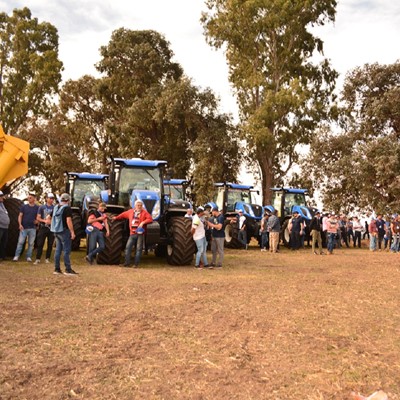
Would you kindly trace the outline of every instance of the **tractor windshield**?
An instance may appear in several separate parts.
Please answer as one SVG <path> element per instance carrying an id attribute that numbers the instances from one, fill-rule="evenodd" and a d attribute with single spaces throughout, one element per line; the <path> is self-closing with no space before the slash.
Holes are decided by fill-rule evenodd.
<path id="1" fill-rule="evenodd" d="M 293 205 L 294 206 L 306 206 L 305 194 L 301 193 L 285 193 L 285 197 L 284 208 L 285 215 L 291 214 Z"/>
<path id="2" fill-rule="evenodd" d="M 168 193 L 168 194 L 171 199 L 180 200 L 185 200 L 184 191 L 184 187 L 181 185 L 166 185 L 165 188 L 165 192 Z"/>
<path id="3" fill-rule="evenodd" d="M 120 194 L 125 193 L 129 195 L 131 194 L 133 190 L 147 190 L 152 191 L 161 192 L 161 181 L 160 170 L 157 168 L 122 168 L 120 173 L 119 182 L 119 190 Z"/>
<path id="4" fill-rule="evenodd" d="M 73 183 L 73 189 L 71 194 L 72 200 L 72 207 L 81 207 L 84 197 L 87 195 L 93 198 L 96 198 L 100 196 L 101 191 L 105 189 L 105 182 L 102 180 L 77 179 Z"/>

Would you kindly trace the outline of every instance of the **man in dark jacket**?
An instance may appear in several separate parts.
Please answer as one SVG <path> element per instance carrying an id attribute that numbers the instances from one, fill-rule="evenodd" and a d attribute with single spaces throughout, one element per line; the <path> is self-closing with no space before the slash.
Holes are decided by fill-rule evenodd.
<path id="1" fill-rule="evenodd" d="M 322 229 L 321 218 L 321 214 L 318 210 L 312 219 L 310 224 L 310 228 L 312 239 L 312 250 L 313 254 L 318 254 L 315 250 L 315 246 L 316 242 L 318 242 L 319 252 L 319 254 L 324 254 L 322 248 L 322 242 L 321 233 Z"/>

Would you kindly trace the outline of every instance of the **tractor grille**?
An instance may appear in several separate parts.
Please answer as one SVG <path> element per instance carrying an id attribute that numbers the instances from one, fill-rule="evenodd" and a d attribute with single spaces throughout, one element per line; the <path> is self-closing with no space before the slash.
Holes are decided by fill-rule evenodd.
<path id="1" fill-rule="evenodd" d="M 253 212 L 254 210 L 255 217 L 262 217 L 263 213 L 263 211 L 262 207 L 258 205 L 252 204 Z"/>
<path id="2" fill-rule="evenodd" d="M 147 211 L 151 214 L 153 210 L 154 206 L 156 202 L 156 200 L 143 200 L 143 202 Z"/>

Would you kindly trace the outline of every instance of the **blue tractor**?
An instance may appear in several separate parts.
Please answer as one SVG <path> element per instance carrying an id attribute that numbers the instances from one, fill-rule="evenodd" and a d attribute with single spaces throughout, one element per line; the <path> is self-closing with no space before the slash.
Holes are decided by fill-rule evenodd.
<path id="1" fill-rule="evenodd" d="M 221 183 L 215 183 L 215 194 L 212 202 L 207 203 L 206 207 L 218 206 L 219 210 L 221 210 L 225 219 L 225 243 L 226 247 L 235 248 L 239 248 L 243 246 L 238 239 L 238 234 L 239 230 L 238 223 L 238 211 L 242 210 L 243 214 L 246 218 L 247 232 L 247 240 L 249 243 L 252 237 L 256 238 L 259 242 L 260 238 L 260 231 L 261 221 L 263 214 L 263 207 L 255 203 L 254 196 L 256 192 L 252 186 L 226 182 Z"/>
<path id="2" fill-rule="evenodd" d="M 108 175 L 104 174 L 81 173 L 73 172 L 65 172 L 66 180 L 66 192 L 70 194 L 71 197 L 72 219 L 76 236 L 72 243 L 72 250 L 79 250 L 81 239 L 85 237 L 85 230 L 87 219 L 89 209 L 93 207 L 93 203 L 100 199 L 101 191 L 105 190 L 107 186 Z"/>
<path id="3" fill-rule="evenodd" d="M 192 262 L 195 246 L 191 233 L 191 220 L 184 217 L 190 205 L 187 201 L 174 201 L 164 194 L 164 188 L 163 177 L 167 162 L 156 160 L 128 159 L 116 158 L 111 160 L 111 168 L 109 180 L 109 188 L 101 193 L 101 200 L 107 203 L 107 211 L 109 215 L 116 215 L 132 207 L 137 199 L 142 201 L 146 210 L 152 215 L 153 223 L 148 225 L 145 240 L 146 248 L 156 247 L 156 255 L 165 255 L 169 264 L 174 265 L 187 265 Z M 106 240 L 106 249 L 98 256 L 98 264 L 119 264 L 121 253 L 125 246 L 129 233 L 128 225 L 122 221 L 112 221 L 110 225 L 110 235 Z"/>
<path id="4" fill-rule="evenodd" d="M 169 180 L 164 180 L 163 185 L 164 183 L 164 191 L 166 195 L 167 196 L 171 199 L 173 200 L 177 200 L 188 201 L 188 196 L 187 189 L 189 185 L 188 181 L 184 179 L 167 179 Z"/>
<path id="5" fill-rule="evenodd" d="M 290 219 L 295 211 L 298 211 L 300 216 L 302 217 L 306 224 L 306 240 L 309 240 L 310 233 L 309 228 L 310 222 L 316 211 L 316 209 L 307 206 L 306 195 L 308 189 L 284 188 L 271 188 L 272 193 L 272 204 L 264 207 L 264 211 L 271 212 L 276 209 L 281 222 L 281 239 L 285 246 L 289 246 L 289 232 L 288 227 Z"/>

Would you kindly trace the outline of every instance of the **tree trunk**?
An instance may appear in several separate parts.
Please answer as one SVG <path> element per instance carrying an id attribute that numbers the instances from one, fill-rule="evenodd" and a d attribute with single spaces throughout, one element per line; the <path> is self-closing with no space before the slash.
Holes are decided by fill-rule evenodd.
<path id="1" fill-rule="evenodd" d="M 272 164 L 272 156 L 264 155 L 266 154 L 261 154 L 258 158 L 258 163 L 261 171 L 262 189 L 262 204 L 267 205 L 271 204 L 272 198 L 272 193 L 270 189 L 273 187 L 274 181 L 273 171 Z"/>

